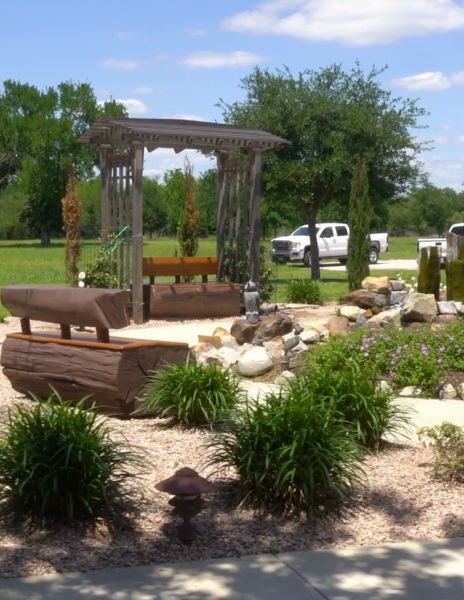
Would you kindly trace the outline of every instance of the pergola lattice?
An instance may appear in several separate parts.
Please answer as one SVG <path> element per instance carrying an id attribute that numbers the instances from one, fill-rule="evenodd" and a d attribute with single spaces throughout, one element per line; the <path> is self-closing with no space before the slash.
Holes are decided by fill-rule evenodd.
<path id="1" fill-rule="evenodd" d="M 253 281 L 259 282 L 260 240 L 261 235 L 260 212 L 262 168 L 262 151 L 275 149 L 290 142 L 257 128 L 197 121 L 162 119 L 106 118 L 97 122 L 80 137 L 79 141 L 100 148 L 100 165 L 102 181 L 101 204 L 101 235 L 104 243 L 110 232 L 120 231 L 125 225 L 131 228 L 126 233 L 126 254 L 120 248 L 119 261 L 120 275 L 126 277 L 127 284 L 132 283 L 132 298 L 133 316 L 135 323 L 143 322 L 143 278 L 142 269 L 143 247 L 143 221 L 142 184 L 144 149 L 150 152 L 159 148 L 171 148 L 177 153 L 190 149 L 216 153 L 218 170 L 217 252 L 218 260 L 217 280 L 221 281 L 224 277 L 224 241 L 228 198 L 227 173 L 239 170 L 248 175 L 250 192 L 249 217 L 250 257 L 250 275 Z M 241 150 L 248 152 L 248 159 L 231 163 L 228 170 L 227 163 L 230 154 Z M 132 245 L 132 253 L 128 251 L 130 241 Z"/>

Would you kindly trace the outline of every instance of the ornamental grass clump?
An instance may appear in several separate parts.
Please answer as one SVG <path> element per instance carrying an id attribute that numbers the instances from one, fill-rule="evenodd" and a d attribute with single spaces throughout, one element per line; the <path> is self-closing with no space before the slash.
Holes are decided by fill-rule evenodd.
<path id="1" fill-rule="evenodd" d="M 192 361 L 182 364 L 171 364 L 150 376 L 149 380 L 140 401 L 140 411 L 157 413 L 160 417 L 169 419 L 172 424 L 179 424 L 185 426 L 214 426 L 220 424 L 223 418 L 245 396 L 232 372 L 220 370 L 214 365 L 205 365 Z"/>
<path id="2" fill-rule="evenodd" d="M 321 282 L 305 278 L 306 279 L 298 278 L 293 278 L 286 282 L 285 297 L 287 302 L 305 304 L 324 305 L 324 296 Z"/>
<path id="3" fill-rule="evenodd" d="M 33 396 L 36 402 L 32 407 L 17 406 L 8 412 L 8 416 L 0 431 L 0 498 L 10 500 L 13 506 L 35 516 L 71 520 L 75 518 L 97 518 L 116 500 L 125 496 L 121 485 L 126 479 L 134 477 L 142 464 L 141 455 L 123 443 L 114 441 L 110 435 L 111 431 L 106 422 L 91 409 L 84 409 L 84 399 L 74 407 L 60 398 L 57 393 L 53 393 L 48 400 L 42 402 Z"/>
<path id="4" fill-rule="evenodd" d="M 295 511 L 311 511 L 316 508 L 332 506 L 333 502 L 345 499 L 364 481 L 364 473 L 361 465 L 365 451 L 345 423 L 333 399 L 316 395 L 299 380 L 290 382 L 280 392 L 268 395 L 265 400 L 250 401 L 240 407 L 229 421 L 227 430 L 211 439 L 206 444 L 211 456 L 209 466 L 214 466 L 218 472 L 231 467 L 235 469 L 240 480 L 240 504 L 247 503 L 258 508 L 288 513 Z"/>

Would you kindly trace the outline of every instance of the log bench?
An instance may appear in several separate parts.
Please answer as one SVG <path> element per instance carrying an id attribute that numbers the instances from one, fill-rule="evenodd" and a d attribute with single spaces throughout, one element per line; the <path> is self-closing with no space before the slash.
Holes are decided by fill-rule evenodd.
<path id="1" fill-rule="evenodd" d="M 128 417 L 138 408 L 137 400 L 146 382 L 147 375 L 166 364 L 186 362 L 190 346 L 183 343 L 139 340 L 110 336 L 109 329 L 119 329 L 130 324 L 128 313 L 129 292 L 125 290 L 15 285 L 3 287 L 0 292 L 1 300 L 12 316 L 21 318 L 21 332 L 7 334 L 2 346 L 0 363 L 14 390 L 26 394 L 30 392 L 43 399 L 50 397 L 52 386 L 64 400 L 79 401 L 87 396 L 86 405 L 90 406 L 95 403 L 98 409 L 119 417 Z M 55 332 L 31 331 L 31 320 L 57 324 L 61 329 Z M 71 331 L 71 326 L 95 328 L 95 333 Z"/>
<path id="2" fill-rule="evenodd" d="M 240 315 L 241 301 L 240 284 L 208 281 L 208 276 L 217 275 L 217 257 L 157 257 L 155 258 L 143 258 L 143 277 L 149 277 L 150 284 L 144 287 L 144 303 L 146 307 L 145 318 L 190 318 L 194 319 L 231 317 Z M 181 283 L 181 277 L 199 277 L 203 278 L 201 282 Z M 156 283 L 156 277 L 174 277 L 174 283 Z"/>

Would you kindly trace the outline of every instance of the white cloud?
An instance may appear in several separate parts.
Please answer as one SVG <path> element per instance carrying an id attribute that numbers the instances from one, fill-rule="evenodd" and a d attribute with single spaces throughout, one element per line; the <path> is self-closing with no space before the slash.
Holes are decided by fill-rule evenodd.
<path id="1" fill-rule="evenodd" d="M 120 31 L 122 32 L 118 32 L 115 36 L 115 39 L 119 40 L 123 40 L 126 41 L 131 39 L 135 36 L 130 32 Z"/>
<path id="2" fill-rule="evenodd" d="M 371 44 L 390 43 L 408 36 L 464 29 L 464 6 L 460 0 L 370 0 L 364 3 L 357 0 L 266 0 L 255 6 L 254 10 L 237 13 L 221 22 L 222 27 L 229 30 L 262 34 L 288 35 L 313 41 L 336 41 L 347 45 L 358 46 Z"/>
<path id="3" fill-rule="evenodd" d="M 439 135 L 434 138 L 433 139 L 433 143 L 440 145 L 443 145 L 448 143 L 448 139 L 447 137 L 442 135 Z"/>
<path id="4" fill-rule="evenodd" d="M 144 67 L 151 66 L 168 57 L 164 53 L 159 55 L 150 57 L 151 58 L 137 60 L 131 59 L 108 59 L 102 62 L 100 66 L 105 68 L 120 69 L 130 70 L 135 69 L 138 67 Z"/>
<path id="5" fill-rule="evenodd" d="M 208 120 L 204 118 L 196 115 L 182 114 L 175 114 L 177 115 L 167 116 L 164 118 L 169 119 L 180 119 L 185 120 L 202 121 L 206 121 Z"/>
<path id="6" fill-rule="evenodd" d="M 442 90 L 450 87 L 451 83 L 448 77 L 444 76 L 441 72 L 426 72 L 424 73 L 418 74 L 397 79 L 392 80 L 392 85 L 405 88 L 411 90 Z"/>
<path id="7" fill-rule="evenodd" d="M 460 144 L 464 144 L 464 136 L 459 136 L 456 140 L 456 142 Z"/>
<path id="8" fill-rule="evenodd" d="M 179 168 L 183 170 L 185 157 L 188 156 L 194 167 L 195 176 L 201 173 L 216 166 L 216 160 L 208 157 L 200 153 L 193 150 L 187 150 L 177 154 L 171 149 L 159 148 L 151 152 L 145 154 L 144 175 L 149 176 L 162 176 L 167 170 Z"/>
<path id="9" fill-rule="evenodd" d="M 464 159 L 454 158 L 448 158 L 440 156 L 423 156 L 422 158 L 425 166 L 425 170 L 429 172 L 432 183 L 438 187 L 450 187 L 458 191 L 462 191 L 462 184 L 464 181 Z"/>
<path id="10" fill-rule="evenodd" d="M 132 94 L 150 94 L 154 93 L 154 90 L 151 88 L 147 86 L 143 86 L 133 90 Z"/>
<path id="11" fill-rule="evenodd" d="M 453 73 L 450 78 L 453 83 L 460 84 L 464 84 L 464 71 L 460 71 L 462 72 Z"/>
<path id="12" fill-rule="evenodd" d="M 442 90 L 450 87 L 454 84 L 464 84 L 464 72 L 455 73 L 449 76 L 444 75 L 440 70 L 435 72 L 427 72 L 392 80 L 392 85 L 405 88 L 411 90 Z"/>
<path id="13" fill-rule="evenodd" d="M 223 67 L 247 67 L 255 65 L 266 60 L 266 57 L 250 53 L 239 51 L 226 54 L 226 53 L 204 51 L 202 52 L 195 52 L 185 57 L 181 62 L 186 65 L 193 67 L 220 68 Z"/>
<path id="14" fill-rule="evenodd" d="M 117 102 L 124 104 L 130 116 L 136 116 L 145 114 L 148 110 L 148 106 L 140 100 L 134 99 L 118 99 Z"/>
<path id="15" fill-rule="evenodd" d="M 204 36 L 207 32 L 206 30 L 198 30 L 196 29 L 188 28 L 184 30 L 186 31 L 185 32 L 192 37 Z"/>

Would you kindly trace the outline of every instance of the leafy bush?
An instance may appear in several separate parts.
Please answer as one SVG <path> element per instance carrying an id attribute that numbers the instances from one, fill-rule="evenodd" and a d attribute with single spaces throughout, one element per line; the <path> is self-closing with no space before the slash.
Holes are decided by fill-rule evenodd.
<path id="1" fill-rule="evenodd" d="M 421 428 L 418 432 L 419 439 L 426 442 L 428 440 L 434 452 L 434 467 L 431 475 L 447 480 L 453 480 L 464 481 L 464 428 L 448 422 L 445 422 L 438 426 Z"/>
<path id="2" fill-rule="evenodd" d="M 347 362 L 360 365 L 369 365 L 378 373 L 387 377 L 394 388 L 398 388 L 408 385 L 417 386 L 430 393 L 432 393 L 447 370 L 464 370 L 464 330 L 461 321 L 446 325 L 437 332 L 425 326 L 422 330 L 389 328 L 381 331 L 369 332 L 358 330 L 344 338 L 330 338 L 327 344 L 308 356 L 308 371 L 320 365 L 328 372 Z"/>
<path id="3" fill-rule="evenodd" d="M 84 409 L 82 400 L 74 409 L 55 393 L 45 402 L 38 401 L 32 408 L 17 407 L 9 411 L 7 420 L 1 428 L 0 441 L 0 497 L 9 499 L 19 507 L 37 516 L 51 516 L 70 520 L 75 517 L 95 517 L 115 499 L 123 495 L 120 485 L 125 479 L 133 476 L 133 469 L 141 464 L 140 455 L 115 442 L 110 437 L 110 430 L 100 418 L 98 422 L 96 413 L 90 409 Z"/>
<path id="4" fill-rule="evenodd" d="M 305 278 L 292 278 L 286 283 L 285 296 L 287 302 L 306 304 L 315 304 L 322 305 L 324 302 L 324 296 L 320 282 Z"/>
<path id="5" fill-rule="evenodd" d="M 225 413 L 231 410 L 242 397 L 243 393 L 236 379 L 231 372 L 219 370 L 215 365 L 203 365 L 192 361 L 185 364 L 171 364 L 152 375 L 144 391 L 139 411 L 159 412 L 159 416 L 169 418 L 173 424 L 180 424 L 186 426 L 193 426 L 214 425 L 219 423 Z"/>
<path id="6" fill-rule="evenodd" d="M 337 369 L 326 371 L 320 367 L 300 379 L 298 386 L 311 389 L 311 393 L 317 396 L 330 398 L 346 423 L 350 425 L 358 441 L 368 448 L 377 448 L 381 440 L 386 434 L 393 436 L 404 434 L 408 427 L 412 425 L 410 417 L 411 410 L 395 402 L 392 394 L 387 391 L 380 389 L 375 370 L 370 364 L 340 363 Z"/>
<path id="7" fill-rule="evenodd" d="M 364 479 L 361 465 L 363 450 L 344 424 L 333 400 L 314 395 L 309 387 L 291 381 L 281 392 L 268 395 L 265 402 L 261 400 L 249 402 L 238 409 L 230 423 L 227 431 L 207 442 L 211 457 L 210 465 L 215 465 L 219 472 L 222 468 L 235 467 L 241 481 L 241 503 L 249 501 L 256 506 L 288 512 L 302 510 L 307 511 L 316 506 L 323 505 L 334 498 L 345 498 Z"/>
<path id="8" fill-rule="evenodd" d="M 103 288 L 108 289 L 118 288 L 120 284 L 117 271 L 117 261 L 115 257 L 115 251 L 121 241 L 114 237 L 110 237 L 106 246 L 101 248 L 95 257 L 92 263 L 88 264 L 83 272 L 79 273 L 77 281 L 78 287 Z"/>

